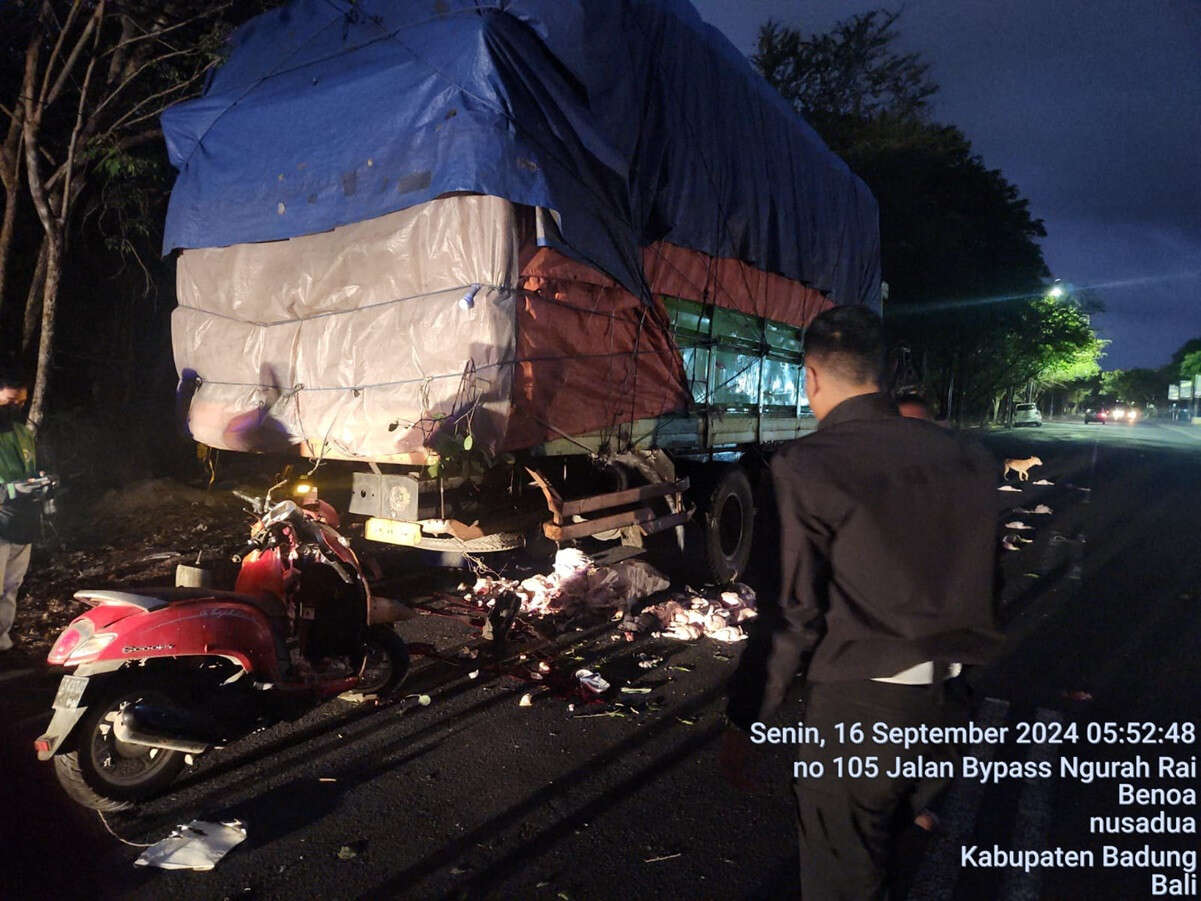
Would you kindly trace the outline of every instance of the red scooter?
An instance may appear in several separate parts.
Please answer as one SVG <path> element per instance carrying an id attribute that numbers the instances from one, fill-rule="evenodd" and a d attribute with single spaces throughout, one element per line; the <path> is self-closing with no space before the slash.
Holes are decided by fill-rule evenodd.
<path id="1" fill-rule="evenodd" d="M 311 495 L 299 506 L 294 500 L 270 501 L 276 486 L 261 499 L 244 496 L 256 518 L 233 591 L 184 587 L 76 591 L 75 598 L 92 606 L 61 634 L 48 656 L 49 663 L 76 669 L 63 677 L 53 704 L 54 715 L 45 733 L 34 742 L 40 760 L 53 759 L 59 783 L 76 802 L 104 811 L 120 810 L 163 790 L 193 757 L 276 722 L 298 718 L 319 704 L 345 693 L 353 700 L 383 696 L 395 689 L 408 672 L 408 652 L 390 624 L 401 605 L 371 595 L 356 556 L 337 530 L 337 515 L 331 506 Z"/>

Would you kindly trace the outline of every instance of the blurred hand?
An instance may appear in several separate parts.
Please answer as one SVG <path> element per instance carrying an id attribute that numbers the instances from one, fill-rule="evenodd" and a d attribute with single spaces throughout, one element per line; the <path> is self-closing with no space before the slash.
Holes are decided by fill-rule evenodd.
<path id="1" fill-rule="evenodd" d="M 723 733 L 719 753 L 719 766 L 723 777 L 727 783 L 743 792 L 754 792 L 757 788 L 755 781 L 748 774 L 748 761 L 751 757 L 752 743 L 748 734 L 730 725 Z"/>

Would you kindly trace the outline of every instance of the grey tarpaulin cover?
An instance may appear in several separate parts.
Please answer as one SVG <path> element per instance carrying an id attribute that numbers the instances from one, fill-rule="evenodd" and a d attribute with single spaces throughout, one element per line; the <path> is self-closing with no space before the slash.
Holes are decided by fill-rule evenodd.
<path id="1" fill-rule="evenodd" d="M 512 205 L 496 197 L 462 196 L 442 199 L 326 233 L 289 240 L 184 252 L 177 268 L 179 303 L 172 320 L 173 344 L 178 371 L 198 373 L 204 379 L 191 404 L 190 425 L 195 440 L 223 449 L 282 452 L 303 438 L 332 457 L 381 457 L 419 451 L 441 417 L 463 407 L 461 394 L 470 391 L 472 436 L 482 449 L 497 450 L 508 416 L 512 369 L 514 354 L 518 235 Z"/>

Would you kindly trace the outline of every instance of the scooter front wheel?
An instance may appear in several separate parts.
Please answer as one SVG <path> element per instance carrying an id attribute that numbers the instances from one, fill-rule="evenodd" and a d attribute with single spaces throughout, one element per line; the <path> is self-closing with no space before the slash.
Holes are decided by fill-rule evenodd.
<path id="1" fill-rule="evenodd" d="M 78 726 L 74 750 L 54 757 L 55 772 L 60 785 L 73 800 L 86 807 L 108 812 L 127 809 L 137 802 L 160 792 L 174 780 L 185 764 L 183 752 L 126 743 L 117 738 L 112 726 L 127 708 L 140 702 L 169 704 L 169 700 L 160 692 L 130 688 L 128 685 L 105 694 L 89 705 Z"/>

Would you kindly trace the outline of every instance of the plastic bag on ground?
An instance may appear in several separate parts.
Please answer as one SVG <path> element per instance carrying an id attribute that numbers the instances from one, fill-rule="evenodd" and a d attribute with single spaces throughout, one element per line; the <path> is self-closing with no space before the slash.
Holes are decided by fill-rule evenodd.
<path id="1" fill-rule="evenodd" d="M 247 833 L 244 824 L 237 820 L 226 823 L 216 823 L 194 820 L 187 824 L 179 826 L 171 835 L 146 849 L 134 863 L 139 866 L 152 866 L 168 870 L 187 869 L 201 871 L 211 870 L 232 849 L 246 839 Z"/>

